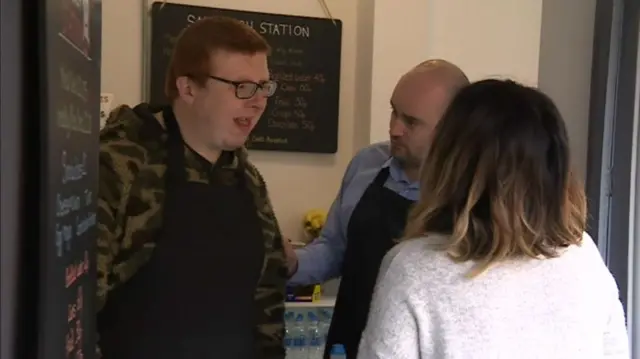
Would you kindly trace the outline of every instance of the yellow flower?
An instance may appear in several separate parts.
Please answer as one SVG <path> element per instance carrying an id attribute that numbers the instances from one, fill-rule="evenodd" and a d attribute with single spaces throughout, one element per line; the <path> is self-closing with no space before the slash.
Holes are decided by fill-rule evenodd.
<path id="1" fill-rule="evenodd" d="M 314 237 L 319 235 L 320 232 L 326 221 L 327 214 L 324 210 L 316 209 L 312 209 L 305 214 L 303 221 L 303 226 L 306 233 Z"/>

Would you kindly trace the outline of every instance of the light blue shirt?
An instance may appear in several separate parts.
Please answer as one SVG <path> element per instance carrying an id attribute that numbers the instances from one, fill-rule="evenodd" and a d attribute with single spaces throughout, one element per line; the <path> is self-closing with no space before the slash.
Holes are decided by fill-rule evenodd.
<path id="1" fill-rule="evenodd" d="M 397 161 L 390 156 L 389 142 L 381 142 L 369 146 L 359 151 L 347 167 L 339 192 L 330 209 L 326 223 L 319 237 L 305 247 L 296 250 L 298 261 L 298 269 L 289 281 L 289 285 L 302 285 L 322 283 L 333 278 L 339 277 L 347 242 L 347 228 L 353 211 L 366 189 L 373 181 L 382 168 L 389 167 L 389 176 L 386 181 L 385 186 L 404 197 L 414 201 L 418 200 L 419 190 L 418 183 L 409 181 Z"/>

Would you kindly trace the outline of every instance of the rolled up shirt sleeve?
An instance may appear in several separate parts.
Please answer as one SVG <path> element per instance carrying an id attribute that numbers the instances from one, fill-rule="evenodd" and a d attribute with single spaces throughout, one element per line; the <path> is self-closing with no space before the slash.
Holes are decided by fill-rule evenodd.
<path id="1" fill-rule="evenodd" d="M 289 285 L 299 285 L 318 284 L 339 276 L 346 247 L 346 239 L 341 218 L 341 208 L 342 194 L 340 193 L 332 205 L 327 218 L 327 221 L 321 232 L 320 236 L 304 248 L 297 249 L 296 254 L 298 258 L 298 267 L 296 272 L 289 280 Z"/>

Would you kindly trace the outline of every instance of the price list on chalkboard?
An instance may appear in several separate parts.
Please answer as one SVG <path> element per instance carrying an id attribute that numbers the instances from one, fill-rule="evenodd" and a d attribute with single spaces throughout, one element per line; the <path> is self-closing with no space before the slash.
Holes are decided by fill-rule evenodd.
<path id="1" fill-rule="evenodd" d="M 167 103 L 164 93 L 164 81 L 171 54 L 180 33 L 184 28 L 200 19 L 211 16 L 226 16 L 240 20 L 252 27 L 267 40 L 272 49 L 269 64 L 271 78 L 279 84 L 276 94 L 271 98 L 261 119 L 253 131 L 247 144 L 250 149 L 299 152 L 332 153 L 337 152 L 342 25 L 340 20 L 250 12 L 158 2 L 152 5 L 152 38 L 150 72 L 150 103 L 157 106 Z"/>
<path id="2" fill-rule="evenodd" d="M 292 47 L 277 47 L 270 59 L 271 78 L 279 84 L 278 90 L 271 100 L 264 116 L 267 128 L 272 128 L 286 130 L 316 132 L 318 119 L 314 114 L 323 112 L 316 106 L 321 102 L 315 100 L 315 96 L 325 94 L 326 90 L 325 86 L 326 82 L 325 74 L 321 71 L 310 73 L 309 69 L 304 69 L 304 50 Z M 267 140 L 264 135 L 252 135 L 252 144 L 270 141 L 287 142 L 286 137 Z"/>
<path id="3" fill-rule="evenodd" d="M 42 231 L 41 269 L 39 355 L 41 359 L 90 359 L 95 357 L 95 307 L 96 279 L 95 246 L 97 233 L 96 202 L 98 181 L 101 31 L 101 2 L 94 0 L 46 0 L 47 16 L 45 20 L 45 46 L 41 58 L 47 62 L 43 75 L 45 107 L 43 114 L 42 188 L 43 192 L 41 215 L 44 219 Z"/>

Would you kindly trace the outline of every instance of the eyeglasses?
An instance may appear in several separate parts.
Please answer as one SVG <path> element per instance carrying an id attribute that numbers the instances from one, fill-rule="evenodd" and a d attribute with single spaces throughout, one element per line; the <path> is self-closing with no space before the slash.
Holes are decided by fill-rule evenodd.
<path id="1" fill-rule="evenodd" d="M 239 99 L 249 99 L 253 97 L 258 91 L 266 97 L 270 97 L 276 92 L 277 86 L 276 82 L 271 80 L 258 83 L 251 81 L 234 81 L 222 78 L 216 76 L 208 75 L 209 78 L 228 84 L 235 86 L 235 96 Z"/>

